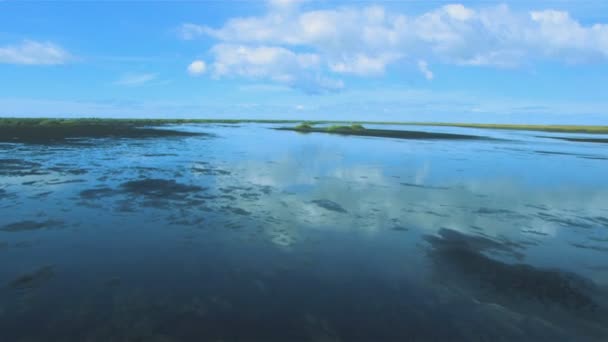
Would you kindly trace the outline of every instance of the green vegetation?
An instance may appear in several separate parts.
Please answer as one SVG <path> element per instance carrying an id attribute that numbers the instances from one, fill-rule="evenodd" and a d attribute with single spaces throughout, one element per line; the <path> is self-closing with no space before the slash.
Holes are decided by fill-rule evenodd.
<path id="1" fill-rule="evenodd" d="M 311 124 L 306 122 L 304 122 L 294 127 L 295 130 L 300 131 L 308 131 L 312 129 L 313 128 Z"/>
<path id="2" fill-rule="evenodd" d="M 347 126 L 333 125 L 326 128 L 326 131 L 332 133 L 342 133 L 346 134 L 354 132 L 361 132 L 365 130 L 365 128 L 360 124 L 353 124 L 349 126 Z"/>
<path id="3" fill-rule="evenodd" d="M 538 125 L 516 124 L 478 124 L 456 123 L 393 123 L 393 124 L 416 125 L 441 126 L 472 128 L 492 129 L 513 130 L 522 130 L 537 131 L 552 132 L 575 133 L 604 134 L 608 134 L 608 126 L 575 125 Z"/>

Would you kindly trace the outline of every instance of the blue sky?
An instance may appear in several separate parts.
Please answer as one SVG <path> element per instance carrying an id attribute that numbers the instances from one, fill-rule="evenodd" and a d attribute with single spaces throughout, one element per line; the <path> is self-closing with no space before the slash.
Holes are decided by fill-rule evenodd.
<path id="1" fill-rule="evenodd" d="M 153 2 L 136 1 L 82 2 L 17 2 L 0 0 L 0 116 L 258 118 L 479 122 L 608 124 L 608 1 L 480 1 L 460 2 L 428 1 L 308 1 L 304 0 Z"/>

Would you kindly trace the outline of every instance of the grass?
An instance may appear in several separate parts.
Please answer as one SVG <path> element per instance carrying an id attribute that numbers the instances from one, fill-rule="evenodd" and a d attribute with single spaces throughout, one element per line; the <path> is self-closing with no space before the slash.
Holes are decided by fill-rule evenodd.
<path id="1" fill-rule="evenodd" d="M 336 133 L 342 133 L 361 132 L 365 130 L 365 128 L 360 124 L 353 124 L 349 126 L 334 125 L 330 126 L 325 129 L 327 132 Z"/>
<path id="2" fill-rule="evenodd" d="M 295 130 L 300 131 L 308 131 L 313 129 L 312 125 L 310 123 L 304 122 L 294 127 Z"/>
<path id="3" fill-rule="evenodd" d="M 472 128 L 491 129 L 514 130 L 540 131 L 547 132 L 576 133 L 603 134 L 608 134 L 608 126 L 584 125 L 540 125 L 518 124 L 485 124 L 463 123 L 399 123 L 406 125 L 417 125 L 440 126 Z"/>

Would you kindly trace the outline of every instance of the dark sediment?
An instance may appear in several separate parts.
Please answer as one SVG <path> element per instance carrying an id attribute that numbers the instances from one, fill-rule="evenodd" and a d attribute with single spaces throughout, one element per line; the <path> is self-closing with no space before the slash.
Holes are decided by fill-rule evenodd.
<path id="1" fill-rule="evenodd" d="M 7 224 L 0 228 L 1 231 L 10 232 L 31 231 L 54 227 L 62 224 L 61 221 L 52 220 L 40 221 L 24 220 L 24 221 L 15 222 L 13 223 Z"/>
<path id="2" fill-rule="evenodd" d="M 324 199 L 320 199 L 316 200 L 310 201 L 320 207 L 325 209 L 328 210 L 341 213 L 347 213 L 347 212 L 343 207 L 336 203 L 330 200 Z"/>
<path id="3" fill-rule="evenodd" d="M 41 143 L 62 143 L 69 142 L 70 139 L 85 138 L 147 138 L 200 136 L 205 134 L 166 129 L 144 128 L 128 124 L 112 124 L 108 123 L 92 124 L 83 124 L 60 125 L 62 124 L 40 125 L 0 125 L 0 142 Z"/>
<path id="4" fill-rule="evenodd" d="M 541 138 L 546 138 L 555 139 L 573 142 L 581 142 L 600 143 L 608 143 L 608 139 L 604 138 L 587 138 L 567 137 L 547 136 L 537 136 Z"/>
<path id="5" fill-rule="evenodd" d="M 26 290 L 35 288 L 40 286 L 47 281 L 51 279 L 54 275 L 54 270 L 52 266 L 44 266 L 35 271 L 31 273 L 24 274 L 18 277 L 9 283 L 9 287 L 13 289 L 20 290 Z"/>
<path id="6" fill-rule="evenodd" d="M 383 129 L 362 129 L 358 130 L 345 128 L 343 129 L 334 129 L 330 130 L 323 128 L 312 128 L 304 130 L 288 127 L 281 127 L 275 129 L 280 130 L 294 131 L 304 133 L 323 133 L 345 135 L 394 138 L 403 139 L 426 140 L 492 140 L 489 138 L 480 136 L 446 133 L 441 133 L 418 131 L 391 130 Z"/>
<path id="7" fill-rule="evenodd" d="M 472 288 L 504 305 L 510 305 L 514 301 L 532 301 L 547 305 L 555 305 L 567 311 L 594 316 L 600 308 L 593 297 L 596 287 L 592 282 L 575 274 L 551 269 L 543 269 L 524 264 L 510 264 L 495 260 L 482 253 L 492 250 L 507 250 L 511 248 L 499 242 L 481 237 L 467 235 L 453 230 L 441 229 L 438 236 L 427 236 L 427 241 L 431 242 L 432 248 L 430 255 L 438 272 L 442 276 L 450 277 L 451 281 Z"/>

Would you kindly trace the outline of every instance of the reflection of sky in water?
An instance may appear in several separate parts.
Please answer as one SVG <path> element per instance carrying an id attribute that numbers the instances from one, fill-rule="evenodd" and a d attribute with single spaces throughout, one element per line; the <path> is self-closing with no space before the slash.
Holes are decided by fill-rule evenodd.
<path id="1" fill-rule="evenodd" d="M 593 280 L 600 287 L 608 286 L 608 184 L 603 180 L 608 171 L 608 156 L 600 144 L 571 143 L 537 137 L 548 133 L 460 129 L 465 134 L 493 134 L 501 141 L 416 141 L 309 134 L 269 130 L 267 125 L 220 126 L 187 126 L 183 128 L 214 133 L 215 137 L 132 141 L 97 141 L 88 146 L 3 146 L 0 150 L 0 212 L 0 283 L 10 284 L 0 291 L 0 316 L 35 320 L 36 312 L 47 313 L 53 307 L 62 318 L 78 315 L 85 325 L 97 314 L 132 309 L 150 310 L 149 305 L 169 306 L 167 316 L 182 309 L 206 317 L 244 311 L 241 306 L 250 301 L 260 305 L 291 294 L 273 287 L 273 283 L 295 291 L 302 281 L 310 282 L 310 291 L 334 291 L 333 286 L 354 277 L 364 286 L 385 287 L 388 294 L 406 284 L 409 292 L 449 298 L 456 303 L 464 297 L 451 287 L 448 295 L 429 285 L 428 243 L 423 237 L 445 228 L 494 241 L 508 247 L 483 250 L 483 254 L 509 264 L 522 263 L 537 267 L 570 271 Z M 331 310 L 311 299 L 309 312 L 299 313 L 312 337 L 341 336 L 340 321 L 322 310 Z M 362 301 L 360 310 L 367 312 L 374 303 Z M 70 301 L 57 294 L 68 290 L 74 295 Z M 353 295 L 364 289 L 350 284 Z M 478 306 L 481 318 L 490 309 Z M 157 180 L 150 183 L 127 183 L 147 179 Z M 444 127 L 435 130 L 450 132 L 456 129 Z M 115 304 L 106 309 L 104 299 Z M 425 303 L 431 311 L 438 304 Z M 373 300 L 389 300 L 389 294 Z M 508 307 L 514 313 L 522 308 Z"/>

